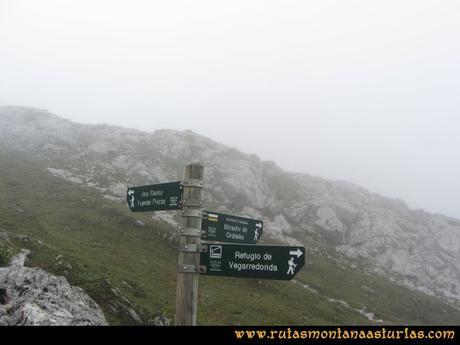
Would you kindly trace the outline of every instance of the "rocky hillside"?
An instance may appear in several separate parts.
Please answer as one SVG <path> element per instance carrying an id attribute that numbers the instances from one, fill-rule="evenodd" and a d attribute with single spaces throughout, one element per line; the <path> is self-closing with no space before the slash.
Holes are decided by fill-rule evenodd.
<path id="1" fill-rule="evenodd" d="M 181 178 L 184 162 L 199 161 L 205 166 L 206 206 L 216 210 L 263 218 L 266 222 L 265 237 L 289 243 L 307 243 L 310 250 L 334 249 L 334 258 L 338 263 L 344 258 L 356 261 L 356 265 L 369 267 L 372 272 L 388 278 L 399 284 L 444 298 L 453 304 L 460 305 L 460 220 L 408 208 L 404 202 L 383 197 L 349 183 L 330 181 L 308 175 L 285 172 L 271 162 L 265 162 L 253 155 L 248 155 L 188 131 L 159 130 L 151 133 L 105 125 L 88 125 L 76 124 L 43 110 L 15 107 L 0 107 L 0 150 L 10 153 L 19 152 L 26 153 L 46 164 L 49 174 L 98 190 L 108 199 L 123 202 L 127 185 L 148 184 Z"/>
<path id="2" fill-rule="evenodd" d="M 24 249 L 22 252 L 13 257 L 9 266 L 0 268 L 0 326 L 51 326 L 55 325 L 88 326 L 96 326 L 107 325 L 104 315 L 97 304 L 80 288 L 71 286 L 65 278 L 52 275 L 38 268 L 24 267 L 25 260 L 30 252 Z"/>

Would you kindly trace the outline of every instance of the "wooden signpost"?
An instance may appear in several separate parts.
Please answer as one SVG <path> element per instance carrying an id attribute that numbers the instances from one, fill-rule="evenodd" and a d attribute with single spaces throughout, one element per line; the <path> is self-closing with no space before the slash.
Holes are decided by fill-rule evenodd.
<path id="1" fill-rule="evenodd" d="M 199 274 L 201 237 L 202 205 L 203 201 L 203 182 L 204 168 L 198 164 L 187 165 L 185 171 L 182 217 L 182 226 L 180 229 L 178 270 L 177 277 L 176 304 L 175 325 L 196 325 Z"/>
<path id="2" fill-rule="evenodd" d="M 190 164 L 185 167 L 184 179 L 182 181 L 135 187 L 128 187 L 126 199 L 131 212 L 143 212 L 165 210 L 180 210 L 182 214 L 182 223 L 179 229 L 179 251 L 177 269 L 176 304 L 175 319 L 175 325 L 196 325 L 199 277 L 200 274 L 246 278 L 286 280 L 292 279 L 305 264 L 305 247 L 300 247 L 260 245 L 255 245 L 260 239 L 263 233 L 263 221 L 244 217 L 228 215 L 210 211 L 203 211 L 204 179 L 204 167 L 199 164 Z M 202 243 L 202 239 L 208 241 Z"/>

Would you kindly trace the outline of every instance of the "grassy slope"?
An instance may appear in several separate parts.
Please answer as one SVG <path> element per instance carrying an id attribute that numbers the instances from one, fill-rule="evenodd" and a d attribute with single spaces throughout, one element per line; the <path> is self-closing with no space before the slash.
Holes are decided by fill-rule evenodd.
<path id="1" fill-rule="evenodd" d="M 29 265 L 41 267 L 56 274 L 67 276 L 71 283 L 81 287 L 100 304 L 110 322 L 116 324 L 133 322 L 129 316 L 112 311 L 110 305 L 114 298 L 111 288 L 116 287 L 131 301 L 142 318 L 146 320 L 159 310 L 171 318 L 174 314 L 177 244 L 164 240 L 164 235 L 171 231 L 167 224 L 153 221 L 148 214 L 130 214 L 125 205 L 112 202 L 101 197 L 97 191 L 79 186 L 48 175 L 42 165 L 25 160 L 12 159 L 0 152 L 0 227 L 9 233 L 16 250 L 23 247 L 32 249 Z M 386 279 L 366 274 L 347 265 L 339 266 L 326 256 L 309 253 L 305 269 L 297 276 L 297 280 L 317 290 L 317 294 L 302 287 L 300 283 L 208 277 L 203 275 L 200 279 L 199 310 L 198 320 L 200 324 L 365 324 L 370 322 L 358 312 L 328 301 L 331 297 L 345 300 L 355 308 L 361 309 L 364 304 L 386 323 L 439 323 L 460 324 L 460 312 L 434 298 L 396 286 Z M 142 219 L 146 224 L 145 228 L 134 225 L 136 219 Z M 15 234 L 23 234 L 30 237 L 29 241 L 20 240 Z M 63 255 L 60 265 L 55 258 L 59 255 Z"/>

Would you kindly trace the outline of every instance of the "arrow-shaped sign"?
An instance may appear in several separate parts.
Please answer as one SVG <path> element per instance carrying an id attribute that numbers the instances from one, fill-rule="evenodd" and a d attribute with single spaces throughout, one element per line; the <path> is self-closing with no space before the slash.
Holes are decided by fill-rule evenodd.
<path id="1" fill-rule="evenodd" d="M 183 185 L 179 180 L 178 182 L 173 182 L 154 185 L 131 187 L 127 189 L 127 199 L 128 205 L 132 212 L 140 212 L 166 210 L 177 210 L 182 208 L 181 199 L 182 199 Z"/>
<path id="2" fill-rule="evenodd" d="M 303 252 L 298 248 L 294 251 L 290 251 L 289 254 L 293 256 L 295 256 L 293 255 L 297 256 L 297 258 L 301 257 L 303 254 Z"/>
<path id="3" fill-rule="evenodd" d="M 253 244 L 257 243 L 263 235 L 263 221 L 249 218 L 219 213 L 218 212 L 204 211 L 203 213 L 202 228 L 200 228 L 204 231 L 203 238 L 209 241 L 224 242 Z"/>
<path id="4" fill-rule="evenodd" d="M 261 245 L 231 244 L 214 244 L 208 243 L 207 250 L 201 253 L 200 265 L 207 267 L 204 274 L 209 275 L 225 276 L 243 278 L 286 280 L 291 280 L 301 270 L 305 263 L 305 248 L 301 247 Z M 296 259 L 294 255 L 298 256 Z"/>

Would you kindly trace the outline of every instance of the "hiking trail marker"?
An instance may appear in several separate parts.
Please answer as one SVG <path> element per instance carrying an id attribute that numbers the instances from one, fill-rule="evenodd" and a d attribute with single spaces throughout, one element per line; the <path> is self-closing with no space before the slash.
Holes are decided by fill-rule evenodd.
<path id="1" fill-rule="evenodd" d="M 202 240 L 211 241 L 235 243 L 257 244 L 263 232 L 263 221 L 242 217 L 207 211 L 203 211 L 202 230 Z"/>
<path id="2" fill-rule="evenodd" d="M 181 210 L 182 222 L 179 232 L 179 252 L 177 269 L 176 304 L 175 325 L 196 325 L 199 274 L 245 278 L 285 280 L 291 280 L 301 269 L 305 263 L 305 247 L 295 246 L 256 245 L 263 233 L 263 221 L 209 211 L 203 211 L 204 169 L 202 165 L 194 163 L 186 166 L 183 181 L 135 187 L 128 187 L 126 199 L 131 212 L 143 212 L 167 210 Z M 202 243 L 201 239 L 209 241 L 226 243 Z"/>
<path id="3" fill-rule="evenodd" d="M 305 247 L 278 246 L 274 245 L 256 245 L 222 244 L 206 244 L 206 251 L 201 253 L 201 260 L 200 264 L 205 267 L 204 274 L 209 275 L 262 279 L 291 280 L 298 273 L 305 263 Z"/>
<path id="4" fill-rule="evenodd" d="M 128 205 L 132 212 L 143 212 L 165 210 L 177 210 L 182 209 L 182 202 L 183 184 L 180 182 L 174 182 L 143 186 L 135 187 L 129 187 L 127 191 L 127 199 Z"/>

